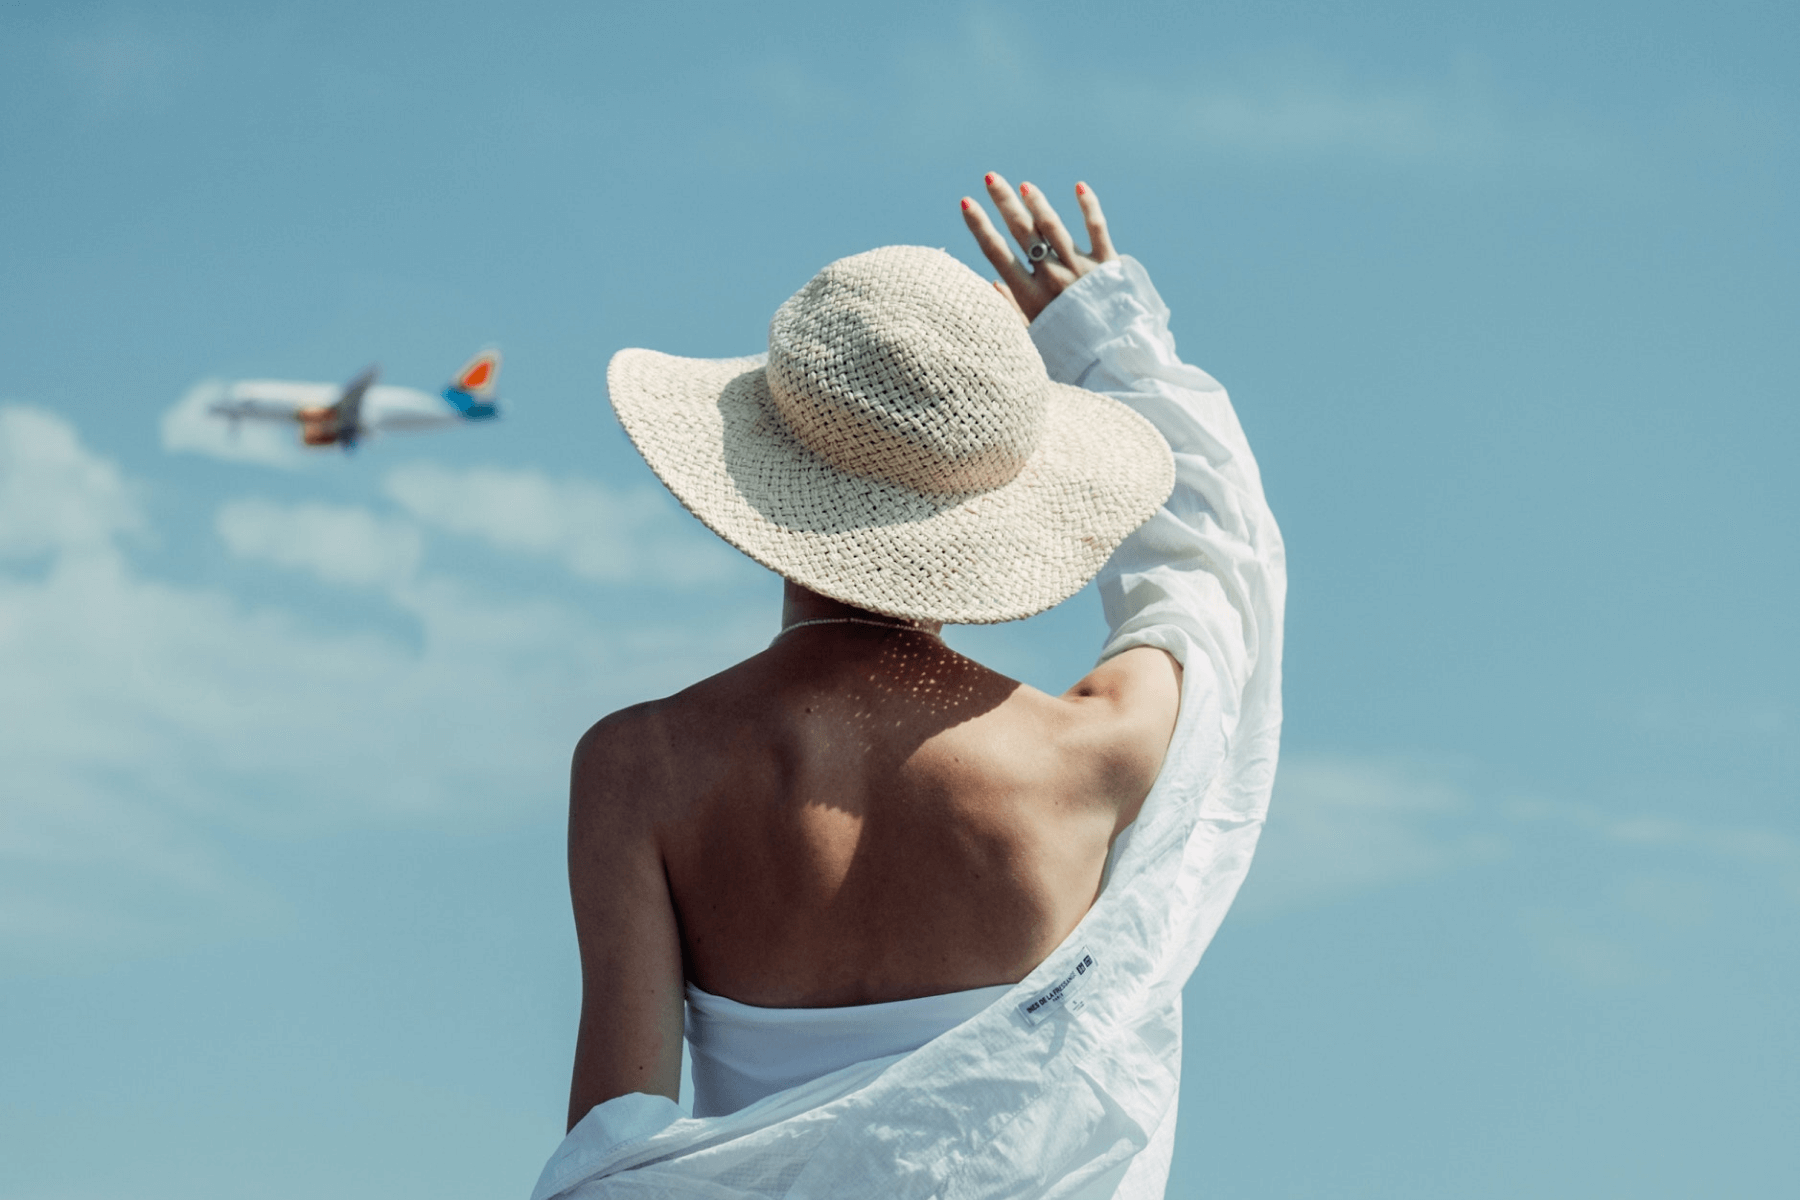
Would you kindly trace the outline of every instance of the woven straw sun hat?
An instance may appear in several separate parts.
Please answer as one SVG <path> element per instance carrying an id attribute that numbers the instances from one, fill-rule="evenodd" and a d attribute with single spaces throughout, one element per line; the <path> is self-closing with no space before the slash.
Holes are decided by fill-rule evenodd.
<path id="1" fill-rule="evenodd" d="M 608 368 L 608 390 L 620 422 L 654 472 L 684 505 L 725 540 L 790 581 L 847 604 L 900 618 L 947 623 L 991 623 L 1027 617 L 1069 597 L 1097 572 L 1118 544 L 1157 509 L 1174 485 L 1171 451 L 1149 421 L 1107 396 L 1052 381 L 1018 314 L 975 273 L 942 250 L 892 245 L 832 262 L 779 308 L 770 326 L 768 355 L 718 360 L 682 358 L 642 349 L 620 350 Z"/>

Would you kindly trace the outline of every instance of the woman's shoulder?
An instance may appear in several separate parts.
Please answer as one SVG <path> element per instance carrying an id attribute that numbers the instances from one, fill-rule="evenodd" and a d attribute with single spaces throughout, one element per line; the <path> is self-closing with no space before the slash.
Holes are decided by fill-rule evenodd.
<path id="1" fill-rule="evenodd" d="M 594 755 L 606 760 L 652 750 L 669 739 L 704 725 L 743 702 L 743 696 L 754 687 L 758 657 L 753 657 L 694 683 L 673 694 L 633 704 L 606 715 L 589 727 L 577 744 L 576 759 Z"/>
<path id="2" fill-rule="evenodd" d="M 715 761 L 717 744 L 736 723 L 734 715 L 756 711 L 754 673 L 739 664 L 673 694 L 622 708 L 596 721 L 579 739 L 573 756 L 571 801 L 576 806 L 628 807 L 656 820 L 666 817 L 669 800 L 690 792 L 694 772 Z"/>
<path id="3" fill-rule="evenodd" d="M 589 728 L 578 741 L 571 764 L 570 811 L 572 830 L 588 826 L 617 827 L 621 822 L 648 815 L 646 783 L 659 777 L 658 760 L 667 757 L 661 750 L 661 710 L 669 701 L 657 700 L 634 705 L 607 715 Z"/>

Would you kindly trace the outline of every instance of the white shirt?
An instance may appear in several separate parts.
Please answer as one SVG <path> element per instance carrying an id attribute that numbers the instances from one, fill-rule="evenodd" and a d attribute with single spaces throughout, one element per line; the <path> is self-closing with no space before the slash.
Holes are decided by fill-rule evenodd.
<path id="1" fill-rule="evenodd" d="M 1181 992 L 1245 877 L 1266 812 L 1278 751 L 1285 554 L 1253 457 L 1224 390 L 1204 372 L 1178 361 L 1165 308 L 1141 265 L 1127 256 L 1091 271 L 1051 303 L 1030 328 L 1052 378 L 1109 394 L 1152 420 L 1175 451 L 1176 489 L 1161 509 L 1121 545 L 1098 578 L 1110 633 L 1102 658 L 1136 645 L 1162 646 L 1185 665 L 1181 710 L 1165 762 L 1138 818 L 1115 842 L 1105 886 L 1092 909 L 1058 949 L 991 1007 L 916 1050 L 853 1064 L 720 1117 L 683 1119 L 671 1099 L 634 1093 L 599 1104 L 578 1123 L 546 1165 L 532 1200 L 614 1197 L 823 1200 L 874 1194 L 893 1200 L 997 1200 L 1001 1197 L 1143 1200 L 1163 1195 L 1173 1143 L 1181 1058 Z"/>

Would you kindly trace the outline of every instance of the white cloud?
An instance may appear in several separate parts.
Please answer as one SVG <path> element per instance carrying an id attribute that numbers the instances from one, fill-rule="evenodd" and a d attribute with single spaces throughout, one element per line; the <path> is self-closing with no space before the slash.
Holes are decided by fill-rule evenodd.
<path id="1" fill-rule="evenodd" d="M 301 466 L 307 459 L 293 426 L 261 421 L 227 421 L 210 413 L 211 406 L 231 396 L 231 384 L 221 380 L 206 380 L 192 388 L 165 413 L 160 422 L 162 447 L 165 451 L 194 453 L 222 460 L 252 463 L 291 469 Z"/>
<path id="2" fill-rule="evenodd" d="M 175 584 L 146 575 L 121 548 L 120 536 L 148 524 L 128 482 L 55 415 L 0 408 L 0 527 L 17 570 L 0 561 L 0 721 L 8 748 L 0 758 L 0 938 L 41 946 L 150 938 L 275 903 L 232 866 L 232 839 L 284 837 L 361 822 L 488 820 L 559 803 L 572 742 L 588 723 L 621 704 L 670 691 L 758 647 L 762 631 L 747 620 L 684 625 L 675 614 L 504 596 L 420 568 L 421 531 L 406 519 L 353 508 L 237 501 L 220 511 L 217 528 L 233 552 L 362 588 L 374 620 L 327 625 L 284 607 L 254 608 L 220 588 Z"/>
<path id="3" fill-rule="evenodd" d="M 317 504 L 284 506 L 257 499 L 243 499 L 224 504 L 216 516 L 216 530 L 229 549 L 240 557 L 309 571 L 328 583 L 371 586 L 392 586 L 410 579 L 416 572 L 422 556 L 423 539 L 418 529 L 408 522 L 381 518 L 363 508 Z"/>
<path id="4" fill-rule="evenodd" d="M 892 61 L 907 102 L 897 111 L 859 113 L 864 120 L 888 120 L 891 137 L 941 158 L 945 144 L 966 141 L 985 158 L 996 144 L 1032 145 L 1045 128 L 1107 127 L 1115 144 L 1162 156 L 1195 153 L 1276 163 L 1367 163 L 1389 168 L 1418 164 L 1499 170 L 1532 167 L 1587 171 L 1597 159 L 1614 159 L 1621 140 L 1588 115 L 1544 105 L 1528 93 L 1504 90 L 1495 71 L 1473 56 L 1431 63 L 1406 76 L 1366 75 L 1326 50 L 1290 49 L 1257 55 L 1205 55 L 1189 70 L 1150 78 L 1143 71 L 1098 61 L 1085 67 L 1076 88 L 1042 68 L 1059 49 L 1006 13 L 977 5 L 930 41 L 896 46 Z M 745 95 L 765 95 L 772 110 L 782 111 L 787 96 L 827 90 L 820 68 L 772 93 L 762 80 L 795 74 L 783 61 L 745 68 Z M 740 130 L 773 153 L 802 154 L 807 143 L 787 137 L 779 126 L 765 131 L 746 126 Z M 811 117 L 816 122 L 844 113 L 841 104 Z"/>
<path id="5" fill-rule="evenodd" d="M 678 516 L 666 494 L 657 489 L 618 493 L 583 479 L 553 480 L 536 471 L 477 468 L 462 471 L 421 463 L 396 468 L 385 479 L 385 492 L 416 518 L 431 526 L 480 539 L 496 548 L 559 560 L 574 575 L 599 582 L 620 582 L 632 579 L 680 584 L 725 579 L 738 567 L 738 555 Z"/>
<path id="6" fill-rule="evenodd" d="M 1265 155 L 1291 157 L 1335 153 L 1351 153 L 1387 159 L 1465 155 L 1492 151 L 1495 131 L 1488 117 L 1452 96 L 1434 95 L 1426 90 L 1379 90 L 1357 87 L 1342 79 L 1319 78 L 1302 81 L 1260 81 L 1232 86 L 1210 86 L 1180 100 L 1169 113 L 1172 123 L 1191 138 L 1210 146 Z"/>
<path id="7" fill-rule="evenodd" d="M 58 550 L 69 552 L 91 551 L 108 547 L 116 534 L 143 528 L 143 520 L 129 489 L 113 466 L 86 453 L 71 427 L 52 414 L 25 407 L 0 408 L 0 534 L 0 556 L 33 555 Z"/>
<path id="8" fill-rule="evenodd" d="M 1539 111 L 1526 101 L 1499 93 L 1485 71 L 1468 62 L 1434 74 L 1399 80 L 1361 78 L 1328 58 L 1300 57 L 1237 64 L 1193 83 L 1150 91 L 1134 80 L 1118 78 L 1095 80 L 1094 101 L 1126 128 L 1140 125 L 1162 142 L 1240 157 L 1287 162 L 1344 161 L 1396 166 L 1414 163 L 1492 168 L 1530 164 L 1580 167 L 1594 159 L 1605 138 L 1574 114 Z"/>
<path id="9" fill-rule="evenodd" d="M 1641 982 L 1650 970 L 1644 952 L 1593 913 L 1539 905 L 1527 905 L 1519 915 L 1520 929 L 1542 960 L 1581 983 L 1593 988 L 1615 988 Z"/>
<path id="10" fill-rule="evenodd" d="M 1512 802 L 1504 807 L 1504 816 L 1517 827 L 1529 830 L 1534 826 L 1549 831 L 1549 836 L 1566 836 L 1571 829 L 1603 843 L 1657 855 L 1674 862 L 1702 866 L 1717 862 L 1729 863 L 1733 869 L 1767 872 L 1792 894 L 1800 898 L 1800 840 L 1776 830 L 1662 815 L 1621 815 L 1578 803 L 1555 803 L 1538 800 Z"/>
<path id="11" fill-rule="evenodd" d="M 1281 765 L 1257 861 L 1244 890 L 1244 908 L 1251 913 L 1268 913 L 1312 906 L 1345 896 L 1441 872 L 1460 864 L 1505 853 L 1505 843 L 1492 833 L 1467 826 L 1476 809 L 1470 797 L 1446 776 L 1427 765 L 1399 759 L 1287 757 Z"/>
<path id="12" fill-rule="evenodd" d="M 131 105 L 157 104 L 166 98 L 168 81 L 176 72 L 181 55 L 174 40 L 144 27 L 127 15 L 111 18 L 81 35 L 64 40 L 60 47 L 62 64 L 87 100 L 105 109 L 117 111 Z"/>
<path id="13" fill-rule="evenodd" d="M 1704 739 L 1748 738 L 1791 739 L 1800 717 L 1791 706 L 1771 697 L 1712 694 L 1677 694 L 1665 691 L 1636 698 L 1620 706 L 1623 718 L 1661 738 L 1673 738 L 1691 742 Z"/>
<path id="14" fill-rule="evenodd" d="M 1572 800 L 1510 799 L 1463 780 L 1469 775 L 1424 760 L 1289 755 L 1281 764 L 1266 831 L 1243 892 L 1241 909 L 1250 918 L 1315 907 L 1409 882 L 1461 876 L 1461 887 L 1494 888 L 1515 903 L 1519 932 L 1546 964 L 1590 987 L 1631 985 L 1654 977 L 1670 942 L 1705 926 L 1733 893 L 1755 904 L 1800 901 L 1800 842 L 1782 832 L 1678 816 L 1620 813 Z"/>

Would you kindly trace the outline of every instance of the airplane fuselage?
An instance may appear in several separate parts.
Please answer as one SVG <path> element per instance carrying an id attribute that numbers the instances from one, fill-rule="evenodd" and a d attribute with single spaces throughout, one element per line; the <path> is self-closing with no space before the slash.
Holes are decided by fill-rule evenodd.
<path id="1" fill-rule="evenodd" d="M 282 398 L 241 397 L 212 405 L 211 412 L 233 423 L 246 419 L 291 421 L 298 425 L 302 443 L 310 447 L 340 447 L 347 452 L 377 431 L 427 428 L 464 421 L 481 421 L 496 418 L 500 410 L 491 397 L 501 362 L 498 351 L 490 348 L 475 355 L 439 395 L 455 412 L 434 414 L 411 411 L 378 412 L 371 418 L 365 416 L 364 401 L 379 372 L 373 365 L 341 388 L 334 404 L 298 403 Z"/>
<path id="2" fill-rule="evenodd" d="M 300 425 L 303 444 L 310 446 L 332 446 L 344 440 L 336 406 L 301 408 L 295 414 L 295 419 Z"/>

